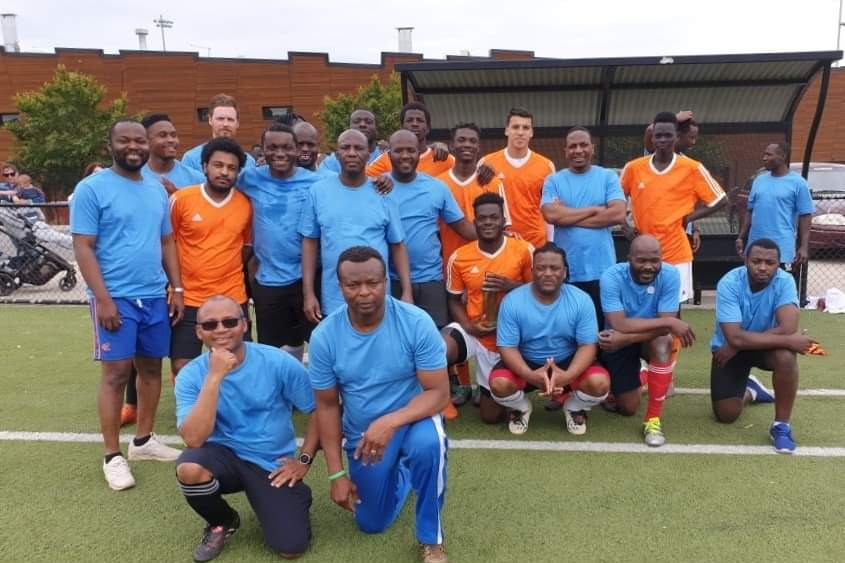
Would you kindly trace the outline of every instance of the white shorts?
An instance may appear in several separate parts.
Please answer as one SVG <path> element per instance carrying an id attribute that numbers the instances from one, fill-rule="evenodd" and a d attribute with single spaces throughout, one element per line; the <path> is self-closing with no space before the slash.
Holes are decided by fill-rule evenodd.
<path id="1" fill-rule="evenodd" d="M 674 264 L 680 275 L 680 293 L 679 300 L 681 304 L 693 298 L 693 273 L 692 262 Z"/>
<path id="2" fill-rule="evenodd" d="M 462 336 L 467 347 L 467 359 L 475 358 L 476 365 L 475 374 L 477 384 L 484 388 L 489 390 L 489 375 L 493 368 L 500 360 L 500 353 L 491 351 L 475 337 L 470 335 L 463 329 L 459 323 L 454 322 L 447 325 L 444 328 L 457 330 Z"/>

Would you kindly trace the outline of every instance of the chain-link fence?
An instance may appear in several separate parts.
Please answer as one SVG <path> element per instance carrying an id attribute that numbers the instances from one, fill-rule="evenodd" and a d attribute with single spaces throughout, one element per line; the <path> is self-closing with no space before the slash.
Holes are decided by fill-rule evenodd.
<path id="1" fill-rule="evenodd" d="M 69 210 L 66 202 L 36 205 L 0 203 L 0 303 L 87 303 L 84 283 L 78 271 L 73 254 L 71 238 L 68 225 Z"/>

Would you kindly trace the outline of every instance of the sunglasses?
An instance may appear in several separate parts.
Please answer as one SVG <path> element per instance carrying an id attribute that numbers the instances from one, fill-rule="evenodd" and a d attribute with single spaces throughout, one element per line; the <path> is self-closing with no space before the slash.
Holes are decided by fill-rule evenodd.
<path id="1" fill-rule="evenodd" d="M 3 173 L 3 177 L 12 177 L 16 176 L 16 173 Z"/>
<path id="2" fill-rule="evenodd" d="M 225 328 L 230 329 L 234 328 L 238 326 L 242 318 L 231 318 L 224 318 L 220 320 L 209 320 L 198 323 L 203 331 L 212 331 L 216 329 L 220 323 Z"/>

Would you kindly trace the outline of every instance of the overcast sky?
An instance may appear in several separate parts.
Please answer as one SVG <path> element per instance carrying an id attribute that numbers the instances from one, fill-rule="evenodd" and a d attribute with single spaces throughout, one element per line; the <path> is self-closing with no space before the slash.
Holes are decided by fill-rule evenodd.
<path id="1" fill-rule="evenodd" d="M 193 51 L 218 57 L 286 58 L 287 51 L 327 52 L 334 62 L 378 63 L 380 51 L 397 51 L 397 26 L 413 26 L 413 51 L 434 59 L 468 50 L 472 55 L 487 55 L 490 49 L 533 50 L 537 56 L 566 58 L 835 50 L 840 0 L 706 0 L 702 2 L 643 0 L 540 1 L 528 0 L 426 0 L 406 3 L 388 0 L 309 0 L 232 0 L 115 2 L 111 0 L 2 0 L 0 10 L 18 14 L 17 26 L 21 51 L 50 52 L 57 47 L 96 48 L 113 54 L 121 49 L 137 49 L 136 27 L 149 29 L 148 49 L 160 50 L 162 46 L 160 31 L 153 22 L 160 14 L 174 23 L 166 34 L 167 50 Z"/>

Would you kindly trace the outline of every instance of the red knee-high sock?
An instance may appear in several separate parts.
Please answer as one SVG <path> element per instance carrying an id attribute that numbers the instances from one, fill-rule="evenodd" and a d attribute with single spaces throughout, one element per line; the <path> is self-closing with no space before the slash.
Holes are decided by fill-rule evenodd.
<path id="1" fill-rule="evenodd" d="M 648 403 L 645 418 L 645 420 L 656 417 L 660 417 L 667 393 L 672 381 L 673 376 L 672 363 L 668 362 L 664 363 L 650 362 L 648 366 Z"/>

